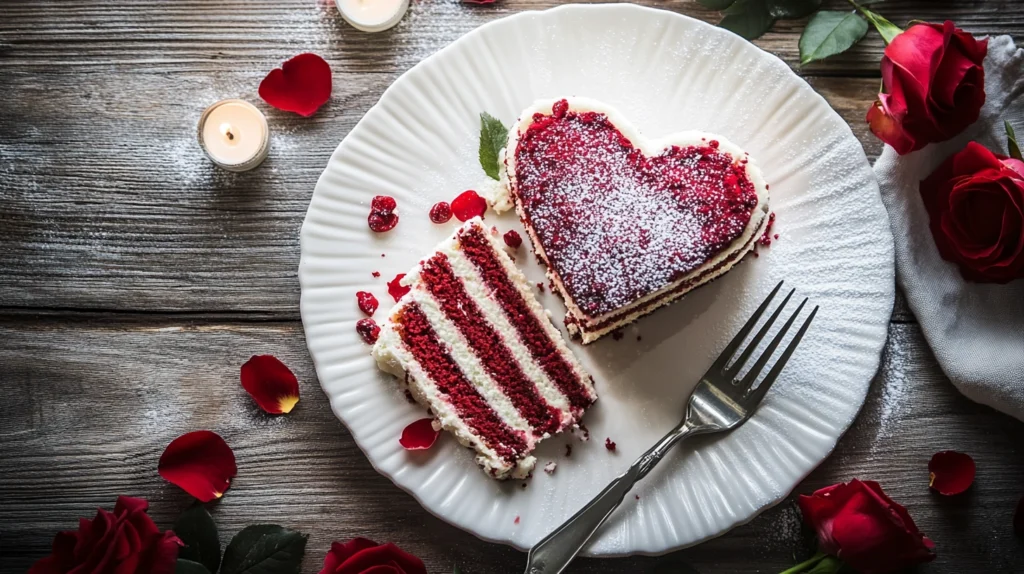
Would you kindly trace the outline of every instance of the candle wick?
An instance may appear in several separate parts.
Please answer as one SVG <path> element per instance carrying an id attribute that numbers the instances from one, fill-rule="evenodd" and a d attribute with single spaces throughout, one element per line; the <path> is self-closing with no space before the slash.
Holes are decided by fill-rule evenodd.
<path id="1" fill-rule="evenodd" d="M 226 122 L 221 124 L 220 129 L 221 133 L 226 136 L 229 141 L 233 141 L 235 138 L 235 134 L 233 133 L 231 124 Z"/>

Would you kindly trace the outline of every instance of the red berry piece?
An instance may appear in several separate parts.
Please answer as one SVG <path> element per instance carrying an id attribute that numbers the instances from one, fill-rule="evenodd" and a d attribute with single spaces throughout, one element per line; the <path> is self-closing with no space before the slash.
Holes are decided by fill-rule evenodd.
<path id="1" fill-rule="evenodd" d="M 451 209 L 456 218 L 460 221 L 464 222 L 474 217 L 478 216 L 482 217 L 487 209 L 487 202 L 473 190 L 467 190 L 454 199 L 451 205 Z"/>
<path id="2" fill-rule="evenodd" d="M 605 445 L 606 449 L 612 452 L 615 452 L 617 446 L 615 442 L 611 441 L 611 439 L 610 438 L 606 438 Z"/>
<path id="3" fill-rule="evenodd" d="M 373 315 L 378 307 L 379 303 L 375 296 L 372 293 L 364 291 L 357 291 L 356 296 L 358 305 L 361 311 L 367 315 Z"/>
<path id="4" fill-rule="evenodd" d="M 356 330 L 366 343 L 372 345 L 377 341 L 380 332 L 380 328 L 372 318 L 364 318 L 356 322 Z"/>
<path id="5" fill-rule="evenodd" d="M 377 278 L 379 278 L 381 275 L 379 271 L 373 271 L 372 273 L 372 277 Z"/>
<path id="6" fill-rule="evenodd" d="M 396 303 L 406 294 L 411 290 L 411 287 L 401 285 L 401 281 L 405 276 L 407 274 L 399 274 L 391 281 L 387 283 L 389 293 L 394 299 Z"/>
<path id="7" fill-rule="evenodd" d="M 397 206 L 396 202 L 393 198 L 386 196 L 375 196 L 371 202 L 371 209 L 368 219 L 369 226 L 372 231 L 380 233 L 389 231 L 397 225 L 399 218 L 394 212 Z"/>
<path id="8" fill-rule="evenodd" d="M 429 212 L 429 216 L 432 222 L 436 224 L 442 224 L 448 222 L 452 216 L 452 211 L 451 207 L 447 202 L 441 201 L 432 206 Z"/>
<path id="9" fill-rule="evenodd" d="M 520 235 L 514 230 L 508 230 L 503 237 L 505 244 L 514 249 L 519 248 L 522 244 L 522 239 Z"/>

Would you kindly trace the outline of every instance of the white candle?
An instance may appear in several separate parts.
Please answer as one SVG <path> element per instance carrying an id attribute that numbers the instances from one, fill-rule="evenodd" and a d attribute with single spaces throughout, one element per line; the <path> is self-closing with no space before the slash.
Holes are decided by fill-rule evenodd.
<path id="1" fill-rule="evenodd" d="M 365 32 L 378 32 L 391 28 L 399 22 L 407 10 L 410 0 L 334 0 L 343 18 L 354 27 Z"/>
<path id="2" fill-rule="evenodd" d="M 267 157 L 269 150 L 269 130 L 266 118 L 255 106 L 242 100 L 230 99 L 216 102 L 204 111 L 199 121 L 198 136 L 200 144 L 213 163 L 224 169 L 231 171 L 245 171 L 256 167 Z"/>

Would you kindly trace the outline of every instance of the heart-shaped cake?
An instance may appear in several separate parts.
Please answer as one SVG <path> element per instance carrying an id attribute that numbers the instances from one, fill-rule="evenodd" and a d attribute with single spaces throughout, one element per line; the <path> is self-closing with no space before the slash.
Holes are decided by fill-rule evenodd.
<path id="1" fill-rule="evenodd" d="M 567 307 L 566 326 L 586 344 L 672 301 L 729 270 L 753 247 L 768 223 L 768 187 L 748 154 L 723 138 L 699 132 L 683 132 L 649 142 L 611 107 L 588 98 L 539 101 L 525 110 L 511 130 L 504 155 L 503 175 L 513 202 L 555 290 L 564 298 Z"/>

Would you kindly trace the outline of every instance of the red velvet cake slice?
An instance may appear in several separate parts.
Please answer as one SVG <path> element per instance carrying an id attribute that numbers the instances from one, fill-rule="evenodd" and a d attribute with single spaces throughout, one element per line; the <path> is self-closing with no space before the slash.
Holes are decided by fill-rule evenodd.
<path id="1" fill-rule="evenodd" d="M 513 202 L 554 287 L 567 305 L 566 326 L 586 344 L 672 301 L 729 270 L 752 249 L 768 223 L 768 189 L 759 170 L 744 151 L 719 136 L 697 132 L 681 133 L 648 142 L 613 108 L 591 99 L 573 98 L 538 102 L 525 110 L 511 130 L 504 154 L 503 175 Z"/>
<path id="2" fill-rule="evenodd" d="M 428 408 L 461 443 L 477 450 L 477 462 L 496 479 L 527 477 L 537 461 L 531 454 L 538 441 L 577 425 L 586 408 L 597 399 L 592 382 L 534 296 L 529 282 L 478 217 L 465 223 L 400 281 L 411 289 L 392 310 L 372 350 L 380 368 L 399 377 L 417 401 Z"/>

